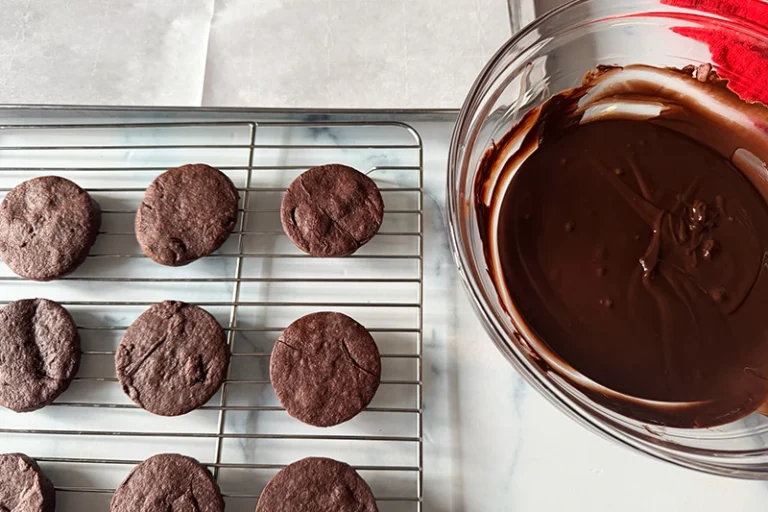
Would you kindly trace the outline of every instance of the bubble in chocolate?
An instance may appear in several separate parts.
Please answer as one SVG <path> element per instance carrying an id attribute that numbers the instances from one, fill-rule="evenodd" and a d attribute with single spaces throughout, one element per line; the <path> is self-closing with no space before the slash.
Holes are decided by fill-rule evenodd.
<path id="1" fill-rule="evenodd" d="M 616 176 L 620 176 L 624 175 L 624 171 L 622 168 L 618 167 L 616 167 L 613 172 Z"/>
<path id="2" fill-rule="evenodd" d="M 596 269 L 596 273 L 598 277 L 602 277 L 606 275 L 607 271 L 608 270 L 604 267 L 599 267 Z"/>
<path id="3" fill-rule="evenodd" d="M 726 290 L 722 287 L 717 287 L 710 290 L 710 296 L 715 303 L 718 304 L 722 303 L 726 298 Z"/>
<path id="4" fill-rule="evenodd" d="M 565 231 L 568 232 L 573 232 L 575 228 L 575 224 L 571 222 L 566 222 L 565 227 Z"/>
<path id="5" fill-rule="evenodd" d="M 702 247 L 702 257 L 706 260 L 711 260 L 713 255 L 717 249 L 717 244 L 715 240 L 711 239 L 708 239 L 703 242 Z"/>

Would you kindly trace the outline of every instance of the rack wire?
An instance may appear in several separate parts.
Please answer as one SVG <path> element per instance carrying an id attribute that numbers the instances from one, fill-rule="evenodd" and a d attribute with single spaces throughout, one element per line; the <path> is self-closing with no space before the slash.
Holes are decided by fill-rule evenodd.
<path id="1" fill-rule="evenodd" d="M 123 122 L 93 118 L 70 122 L 0 123 L 0 196 L 25 179 L 51 174 L 68 177 L 87 189 L 103 208 L 102 232 L 88 259 L 74 274 L 50 283 L 25 282 L 0 264 L 0 303 L 31 297 L 45 297 L 62 303 L 73 315 L 81 334 L 83 354 L 81 369 L 69 390 L 50 406 L 26 415 L 0 409 L 0 452 L 22 451 L 38 460 L 57 488 L 58 511 L 107 510 L 112 491 L 133 466 L 155 453 L 178 452 L 195 457 L 210 468 L 222 488 L 228 511 L 253 510 L 264 483 L 284 465 L 306 456 L 329 456 L 352 464 L 371 485 L 381 511 L 423 510 L 422 388 L 423 264 L 423 148 L 420 136 L 411 126 L 396 122 L 280 121 Z M 113 366 L 114 352 L 126 327 L 147 307 L 164 299 L 184 300 L 208 309 L 224 326 L 233 355 L 229 374 L 219 393 L 201 409 L 177 418 L 161 418 L 137 408 L 119 389 Z M 352 421 L 326 430 L 307 426 L 289 417 L 270 389 L 268 366 L 271 347 L 281 330 L 300 315 L 319 310 L 345 311 L 368 327 L 379 345 L 383 364 L 382 384 L 372 404 Z M 230 176 L 240 191 L 240 213 L 235 232 L 219 252 L 183 268 L 168 268 L 153 263 L 141 253 L 132 230 L 134 214 L 148 184 L 167 168 L 197 161 L 213 165 Z M 279 226 L 279 202 L 289 181 L 309 167 L 334 161 L 361 169 L 379 184 L 386 207 L 381 233 L 353 256 L 342 259 L 317 259 L 304 255 L 288 241 Z"/>

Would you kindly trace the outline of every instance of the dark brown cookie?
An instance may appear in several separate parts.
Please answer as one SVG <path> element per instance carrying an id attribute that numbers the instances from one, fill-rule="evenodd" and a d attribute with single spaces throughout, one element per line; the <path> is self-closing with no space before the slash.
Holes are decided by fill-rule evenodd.
<path id="1" fill-rule="evenodd" d="M 160 454 L 149 458 L 134 468 L 116 490 L 110 505 L 110 512 L 188 512 L 223 512 L 225 505 L 218 486 L 209 471 L 195 459 L 177 454 Z"/>
<path id="2" fill-rule="evenodd" d="M 378 512 L 375 499 L 368 485 L 353 468 L 344 463 L 329 458 L 306 458 L 286 466 L 270 480 L 261 494 L 255 512 Z"/>
<path id="3" fill-rule="evenodd" d="M 33 459 L 23 454 L 12 453 L 10 454 L 0 454 L 0 511 L 7 512 L 55 512 L 55 488 Z"/>
<path id="4" fill-rule="evenodd" d="M 54 176 L 46 176 L 25 181 L 11 190 L 0 205 L 0 254 L 7 265 L 15 273 L 30 280 L 49 281 L 73 272 L 86 258 L 97 237 L 101 222 L 100 207 L 87 192 L 69 180 Z"/>
<path id="5" fill-rule="evenodd" d="M 377 233 L 383 220 L 384 204 L 377 186 L 370 178 L 350 167 L 338 164 L 331 164 L 309 169 L 293 181 L 285 193 L 281 207 L 281 220 L 285 233 L 299 248 L 313 256 L 324 257 L 334 257 L 350 255 L 367 242 Z"/>
<path id="6" fill-rule="evenodd" d="M 371 402 L 380 384 L 381 368 L 380 355 L 375 342 L 367 330 L 353 319 L 341 313 L 329 312 L 318 312 L 301 317 L 285 329 L 273 348 L 270 364 L 270 378 L 277 396 L 290 415 L 310 425 L 325 427 L 342 423 L 354 417 Z"/>
<path id="7" fill-rule="evenodd" d="M 238 195 L 236 187 L 228 177 L 219 170 L 204 164 L 189 164 L 181 167 L 170 169 L 155 179 L 146 191 L 145 196 L 138 209 L 135 224 L 136 235 L 143 252 L 154 261 L 167 266 L 183 266 L 215 251 L 225 242 L 235 227 L 238 209 Z"/>
<path id="8" fill-rule="evenodd" d="M 39 409 L 52 402 L 67 389 L 78 371 L 80 360 L 80 338 L 74 322 L 68 311 L 55 302 L 43 299 L 26 299 L 12 302 L 0 309 L 0 405 L 18 412 L 27 412 Z"/>
<path id="9" fill-rule="evenodd" d="M 175 416 L 185 414 L 205 404 L 217 391 L 225 379 L 229 364 L 230 352 L 223 329 L 211 314 L 196 306 L 174 301 L 165 301 L 153 306 L 138 317 L 127 330 L 118 348 L 115 359 L 117 376 L 124 392 L 139 406 L 155 414 L 166 416 Z"/>

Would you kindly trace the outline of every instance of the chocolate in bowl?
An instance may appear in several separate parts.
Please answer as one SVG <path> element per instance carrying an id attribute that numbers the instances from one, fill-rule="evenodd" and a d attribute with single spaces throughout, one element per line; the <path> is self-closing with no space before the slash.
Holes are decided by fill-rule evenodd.
<path id="1" fill-rule="evenodd" d="M 714 59 L 707 46 L 681 34 L 714 30 L 729 34 L 753 48 L 768 47 L 768 32 L 745 21 L 662 5 L 656 0 L 578 0 L 542 17 L 508 41 L 494 56 L 476 80 L 458 117 L 448 159 L 448 223 L 453 255 L 477 317 L 500 352 L 533 387 L 560 410 L 600 435 L 649 455 L 684 466 L 718 474 L 748 478 L 768 478 L 768 417 L 753 412 L 764 400 L 759 365 L 744 366 L 734 380 L 738 394 L 700 392 L 683 382 L 677 389 L 630 387 L 618 371 L 612 380 L 584 365 L 598 365 L 588 354 L 579 362 L 556 342 L 542 343 L 511 302 L 504 299 L 498 273 L 489 262 L 488 229 L 481 229 L 493 209 L 476 207 L 484 190 L 475 186 L 488 150 L 495 147 L 499 160 L 507 161 L 523 139 L 503 138 L 522 122 L 524 116 L 563 91 L 579 89 L 586 70 L 615 66 L 627 68 L 638 63 L 660 70 L 710 62 Z M 757 179 L 746 188 L 763 197 L 764 147 L 733 151 L 745 138 L 760 141 L 765 122 L 747 122 L 742 106 L 720 117 L 729 128 L 681 134 L 731 160 L 735 168 L 751 170 Z M 593 106 L 583 113 L 588 125 L 598 126 L 598 115 L 605 122 L 639 121 L 643 125 L 660 113 L 661 104 L 647 101 L 633 102 L 629 94 L 615 102 L 616 84 L 606 80 L 569 104 L 575 109 L 587 102 Z M 598 268 L 592 268 L 589 275 L 572 275 L 580 298 L 577 307 L 600 306 L 600 314 L 629 315 L 632 309 L 598 287 Z M 550 243 L 565 244 L 589 234 L 588 224 L 576 217 L 565 221 L 552 215 L 554 229 Z M 739 274 L 725 281 L 724 292 L 704 278 L 711 304 L 700 305 L 715 310 L 711 302 L 718 299 L 724 308 L 738 293 L 740 283 L 750 281 L 745 267 L 738 267 Z M 709 215 L 721 208 L 731 217 L 734 206 L 706 191 L 687 205 L 703 200 L 708 209 L 700 224 L 703 231 L 711 228 Z M 711 248 L 712 265 L 722 262 L 735 243 L 718 228 L 712 238 L 722 246 Z M 701 97 L 684 104 L 689 115 L 700 115 L 700 109 L 722 108 L 722 104 Z M 757 343 L 757 354 L 726 354 L 730 362 L 725 367 L 737 368 L 744 362 L 760 362 L 763 357 Z M 627 216 L 641 230 L 642 257 L 651 245 L 652 229 L 627 212 Z M 729 68 L 716 61 L 718 71 L 744 86 L 745 70 Z M 621 178 L 642 197 L 630 167 Z M 671 240 L 672 231 L 658 235 L 662 257 Z M 645 85 L 655 95 L 662 77 L 657 74 Z M 685 209 L 666 222 L 683 226 Z M 623 119 L 610 119 L 614 106 L 621 105 Z M 491 177 L 489 190 L 508 186 L 494 181 L 503 172 Z M 623 265 L 642 269 L 636 254 Z M 732 382 L 723 371 L 716 374 L 720 382 Z M 742 396 L 746 401 L 722 400 L 722 396 Z M 529 150 L 539 143 L 535 133 L 529 140 Z M 699 251 L 701 273 L 709 268 Z M 657 197 L 663 211 L 673 207 Z M 661 123 L 658 129 L 682 128 Z M 749 343 L 739 339 L 734 345 L 748 347 Z M 539 120 L 530 115 L 526 121 L 532 125 Z M 637 289 L 646 293 L 641 277 Z M 649 258 L 649 268 L 659 269 Z M 655 369 L 665 364 L 655 359 Z M 692 91 L 682 90 L 683 99 Z M 714 83 L 724 91 L 726 84 Z M 612 183 L 603 179 L 603 188 Z M 606 267 L 604 278 L 613 269 Z M 501 209 L 503 200 L 493 205 Z"/>
<path id="2" fill-rule="evenodd" d="M 752 162 L 768 160 L 768 142 L 759 122 L 768 118 L 766 107 L 741 101 L 707 65 L 680 70 L 636 65 L 624 67 L 602 67 L 586 75 L 582 86 L 559 93 L 529 113 L 485 153 L 476 176 L 476 211 L 490 274 L 504 304 L 544 363 L 601 403 L 648 423 L 687 428 L 724 424 L 754 412 L 765 402 L 768 390 L 768 336 L 763 319 L 764 304 L 768 304 L 768 274 L 763 271 L 768 250 L 768 204 L 762 166 Z"/>

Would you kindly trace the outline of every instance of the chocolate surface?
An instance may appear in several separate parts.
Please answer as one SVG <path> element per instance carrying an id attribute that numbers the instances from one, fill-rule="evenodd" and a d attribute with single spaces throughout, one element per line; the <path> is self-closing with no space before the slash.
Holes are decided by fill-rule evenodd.
<path id="1" fill-rule="evenodd" d="M 763 312 L 768 301 L 768 277 L 765 272 L 768 250 L 768 206 L 765 187 L 752 165 L 744 165 L 739 148 L 761 159 L 766 158 L 765 142 L 748 121 L 730 127 L 731 119 L 707 113 L 705 101 L 694 96 L 701 90 L 712 102 L 755 115 L 755 123 L 766 118 L 763 106 L 743 105 L 715 79 L 679 71 L 630 66 L 628 70 L 604 69 L 587 79 L 585 87 L 564 92 L 524 117 L 520 124 L 485 155 L 478 181 L 478 219 L 483 229 L 491 273 L 512 318 L 547 369 L 557 371 L 595 399 L 639 420 L 689 428 L 726 423 L 759 409 L 768 394 L 768 323 Z M 666 89 L 653 88 L 651 77 L 663 82 Z M 643 102 L 652 114 L 637 115 Z"/>
<path id="2" fill-rule="evenodd" d="M 306 458 L 287 466 L 271 479 L 260 496 L 255 512 L 377 512 L 378 510 L 373 494 L 367 484 L 352 467 L 344 463 L 326 458 Z"/>
<path id="3" fill-rule="evenodd" d="M 100 207 L 87 192 L 69 180 L 54 176 L 46 176 L 28 180 L 13 188 L 6 196 L 0 206 L 0 254 L 5 262 L 14 273 L 31 280 L 46 281 L 61 277 L 74 271 L 86 258 L 97 237 L 101 222 Z"/>
<path id="4" fill-rule="evenodd" d="M 380 384 L 381 366 L 379 352 L 374 340 L 363 326 L 344 314 L 332 312 L 319 312 L 302 317 L 291 324 L 282 334 L 275 344 L 270 359 L 270 378 L 277 396 L 290 415 L 310 425 L 326 427 L 338 424 L 353 418 L 371 402 Z"/>
<path id="5" fill-rule="evenodd" d="M 226 377 L 230 355 L 224 331 L 213 316 L 199 307 L 175 301 L 165 301 L 153 306 L 141 315 L 127 330 L 117 350 L 115 359 L 117 376 L 124 391 L 137 405 L 158 415 L 175 416 L 187 413 L 205 404 L 217 391 Z"/>
<path id="6" fill-rule="evenodd" d="M 80 338 L 74 322 L 68 311 L 55 302 L 43 299 L 27 299 L 12 302 L 0 309 L 0 405 L 18 412 L 30 412 L 48 405 L 67 389 L 78 371 L 80 360 Z"/>
<path id="7" fill-rule="evenodd" d="M 137 239 L 144 253 L 156 262 L 170 266 L 182 266 L 214 252 L 225 242 L 235 227 L 238 209 L 238 196 L 237 189 L 229 178 L 219 170 L 204 164 L 190 164 L 169 170 L 157 177 L 148 188 L 137 212 L 135 227 Z"/>
<path id="8" fill-rule="evenodd" d="M 285 233 L 299 248 L 313 256 L 324 257 L 334 257 L 350 255 L 372 238 L 378 231 L 383 219 L 384 206 L 381 195 L 375 183 L 365 175 L 350 167 L 338 164 L 331 164 L 309 169 L 293 181 L 287 190 L 281 205 L 281 220 Z"/>
<path id="9" fill-rule="evenodd" d="M 55 492 L 54 487 L 34 460 L 22 454 L 14 453 L 10 454 L 0 454 L 0 511 L 17 512 L 55 512 Z"/>
<path id="10" fill-rule="evenodd" d="M 110 512 L 223 512 L 225 507 L 219 488 L 210 472 L 195 459 L 177 454 L 160 454 L 149 458 L 134 468 L 116 490 L 110 505 Z"/>

